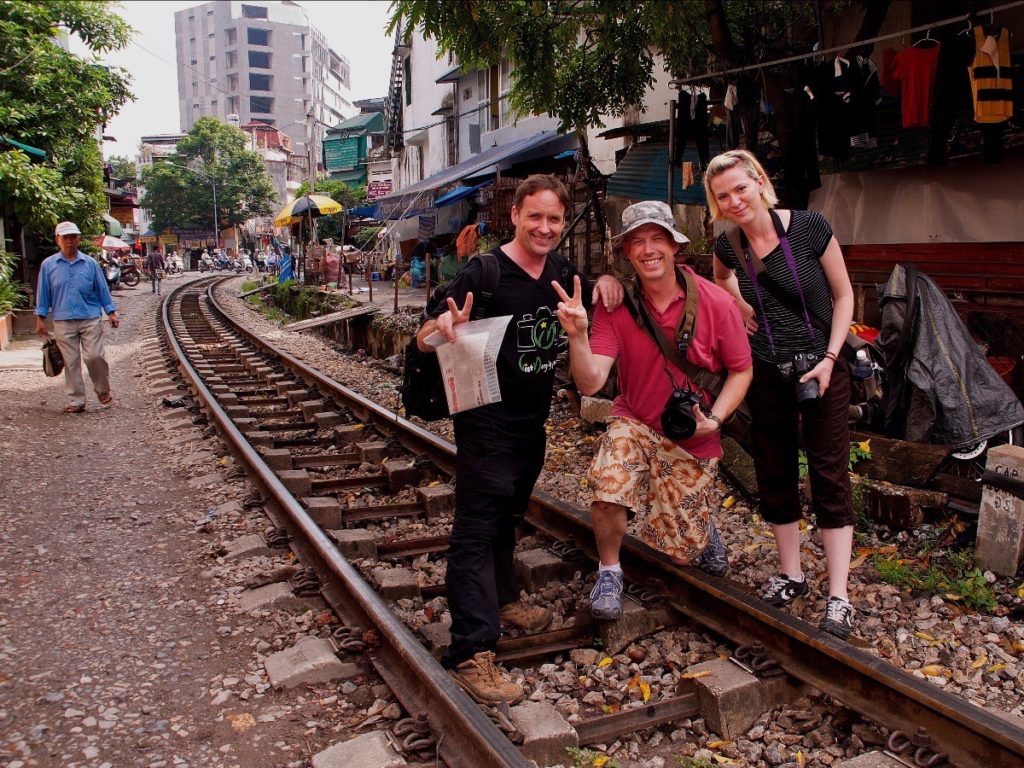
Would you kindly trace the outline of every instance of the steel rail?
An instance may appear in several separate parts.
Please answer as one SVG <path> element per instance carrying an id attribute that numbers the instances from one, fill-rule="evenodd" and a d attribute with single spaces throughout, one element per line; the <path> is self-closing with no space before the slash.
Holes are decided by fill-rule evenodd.
<path id="1" fill-rule="evenodd" d="M 244 461 L 260 485 L 302 535 L 307 555 L 315 555 L 315 560 L 335 578 L 336 586 L 325 590 L 325 596 L 342 611 L 343 615 L 357 619 L 363 626 L 376 628 L 378 646 L 365 654 L 410 714 L 425 712 L 438 739 L 438 753 L 449 766 L 475 766 L 501 768 L 527 768 L 529 763 L 503 733 L 452 679 L 347 560 L 285 487 L 219 405 L 179 345 L 169 314 L 169 296 L 160 309 L 164 331 L 181 370 L 206 408 L 209 417 L 237 457 Z M 172 296 L 190 287 L 182 286 Z M 212 300 L 212 285 L 208 290 Z"/>
<path id="2" fill-rule="evenodd" d="M 708 577 L 693 568 L 679 569 L 665 556 L 628 535 L 622 544 L 622 562 L 629 578 L 649 580 L 651 568 L 656 569 L 672 596 L 669 604 L 737 645 L 748 645 L 758 640 L 791 676 L 820 690 L 886 728 L 915 733 L 918 727 L 926 727 L 939 751 L 947 753 L 953 764 L 968 768 L 979 765 L 1024 768 L 1024 728 L 933 685 L 766 604 L 729 581 Z M 210 304 L 253 344 L 281 357 L 302 379 L 319 384 L 341 398 L 352 398 L 357 410 L 375 414 L 375 418 L 401 430 L 409 430 L 412 443 L 430 450 L 434 460 L 443 453 L 454 456 L 455 446 L 344 387 L 235 323 L 212 299 Z M 526 522 L 559 541 L 571 540 L 596 560 L 589 514 L 537 490 L 529 505 Z"/>

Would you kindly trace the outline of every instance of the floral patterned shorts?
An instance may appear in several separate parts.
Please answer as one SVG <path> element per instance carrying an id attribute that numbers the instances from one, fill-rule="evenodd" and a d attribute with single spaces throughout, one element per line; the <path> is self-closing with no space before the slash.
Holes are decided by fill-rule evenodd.
<path id="1" fill-rule="evenodd" d="M 608 429 L 598 443 L 598 449 L 588 473 L 588 480 L 594 492 L 594 500 L 617 504 L 629 508 L 635 515 L 631 527 L 636 535 L 647 544 L 684 563 L 694 563 L 707 546 L 711 508 L 719 504 L 720 496 L 715 484 L 719 459 L 697 459 L 672 441 L 663 437 L 642 423 L 627 419 L 616 418 L 609 421 Z"/>

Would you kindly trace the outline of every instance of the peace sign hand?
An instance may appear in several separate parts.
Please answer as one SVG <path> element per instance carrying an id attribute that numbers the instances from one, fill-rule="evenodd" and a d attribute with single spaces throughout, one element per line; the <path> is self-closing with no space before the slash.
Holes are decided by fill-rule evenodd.
<path id="1" fill-rule="evenodd" d="M 463 307 L 460 309 L 454 299 L 450 297 L 447 298 L 448 310 L 437 318 L 437 329 L 448 342 L 455 343 L 455 337 L 454 326 L 458 324 L 468 322 L 470 318 L 473 304 L 473 292 L 467 292 Z"/>
<path id="2" fill-rule="evenodd" d="M 573 278 L 573 293 L 571 297 L 566 293 L 561 284 L 556 281 L 552 281 L 552 286 L 561 300 L 557 306 L 556 313 L 559 320 L 568 337 L 573 338 L 580 336 L 586 338 L 588 326 L 588 320 L 586 311 L 582 304 L 582 292 L 580 279 L 578 275 Z"/>

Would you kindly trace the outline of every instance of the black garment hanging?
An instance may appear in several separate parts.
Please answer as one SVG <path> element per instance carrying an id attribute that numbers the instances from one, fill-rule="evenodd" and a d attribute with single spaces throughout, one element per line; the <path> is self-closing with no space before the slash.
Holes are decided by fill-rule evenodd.
<path id="1" fill-rule="evenodd" d="M 818 142 L 819 152 L 838 161 L 846 160 L 849 156 L 850 142 L 850 128 L 852 120 L 850 74 L 850 65 L 848 61 L 836 57 L 817 66 L 817 87 L 813 88 L 818 118 Z"/>
<path id="2" fill-rule="evenodd" d="M 738 104 L 736 108 L 739 114 L 744 136 L 746 137 L 746 147 L 751 153 L 756 153 L 759 138 L 761 86 L 757 74 L 748 72 L 739 74 L 736 84 Z"/>
<path id="3" fill-rule="evenodd" d="M 942 36 L 932 93 L 933 95 L 927 161 L 934 165 L 945 165 L 947 161 L 948 146 L 957 115 L 968 113 L 971 107 L 971 93 L 968 70 L 974 56 L 974 36 L 961 34 L 960 30 L 954 29 L 951 34 L 948 30 Z"/>
<path id="4" fill-rule="evenodd" d="M 851 61 L 850 72 L 850 109 L 852 120 L 850 129 L 852 146 L 874 146 L 878 142 L 869 142 L 877 137 L 877 107 L 881 94 L 881 83 L 878 69 L 870 59 L 858 55 Z"/>
<path id="5" fill-rule="evenodd" d="M 817 137 L 817 110 L 810 85 L 814 76 L 814 67 L 803 67 L 791 85 L 783 90 L 780 113 L 790 116 L 777 122 L 779 143 L 783 162 L 783 181 L 781 192 L 783 207 L 805 210 L 808 206 L 810 193 L 821 186 L 818 162 Z"/>
<path id="6" fill-rule="evenodd" d="M 708 97 L 703 89 L 691 86 L 689 92 L 685 87 L 680 92 L 676 105 L 676 127 L 675 134 L 676 144 L 673 154 L 673 165 L 680 165 L 683 161 L 685 149 L 691 136 L 694 140 L 702 167 L 707 167 L 710 160 L 710 154 L 708 132 Z"/>

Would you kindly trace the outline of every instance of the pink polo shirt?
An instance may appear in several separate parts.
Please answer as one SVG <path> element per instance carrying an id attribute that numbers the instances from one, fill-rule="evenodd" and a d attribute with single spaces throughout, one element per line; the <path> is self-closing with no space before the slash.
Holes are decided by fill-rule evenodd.
<path id="1" fill-rule="evenodd" d="M 619 394 L 614 401 L 612 415 L 640 421 L 662 435 L 660 418 L 673 387 L 664 370 L 667 364 L 657 344 L 633 318 L 624 304 L 609 314 L 599 303 L 594 314 L 590 345 L 593 354 L 617 358 Z M 751 367 L 752 360 L 748 338 L 736 302 L 730 294 L 707 280 L 695 275 L 699 293 L 695 337 L 690 345 L 687 357 L 690 362 L 715 374 L 723 369 L 741 371 Z M 645 299 L 646 308 L 668 339 L 673 339 L 685 306 L 685 289 L 681 288 L 664 312 L 659 312 Z M 705 437 L 682 441 L 678 444 L 695 457 L 704 459 L 723 456 L 718 431 Z M 672 376 L 681 387 L 690 383 L 685 373 L 671 365 Z M 709 393 L 702 391 L 707 404 L 713 403 Z"/>

